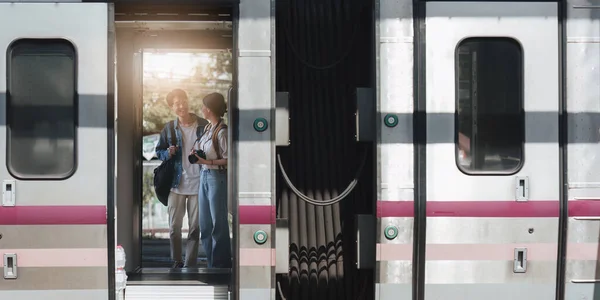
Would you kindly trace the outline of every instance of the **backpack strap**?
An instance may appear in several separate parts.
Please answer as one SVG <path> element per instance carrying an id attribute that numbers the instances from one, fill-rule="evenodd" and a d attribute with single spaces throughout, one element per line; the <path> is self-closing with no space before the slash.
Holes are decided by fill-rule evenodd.
<path id="1" fill-rule="evenodd" d="M 175 126 L 174 121 L 171 121 L 170 124 L 171 145 L 169 146 L 177 145 L 176 137 Z"/>
<path id="2" fill-rule="evenodd" d="M 214 131 L 213 130 L 212 141 L 213 147 L 217 155 L 218 160 L 222 159 L 222 156 L 220 152 L 220 145 L 218 140 L 218 136 L 221 130 L 227 128 L 227 125 L 221 120 L 217 125 Z M 219 169 L 225 169 L 225 166 L 218 166 Z"/>

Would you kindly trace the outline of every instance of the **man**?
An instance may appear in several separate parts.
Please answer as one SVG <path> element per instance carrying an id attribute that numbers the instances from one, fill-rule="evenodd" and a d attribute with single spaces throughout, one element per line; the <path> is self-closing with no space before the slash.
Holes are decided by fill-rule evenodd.
<path id="1" fill-rule="evenodd" d="M 208 121 L 194 114 L 189 112 L 189 104 L 187 94 L 182 89 L 175 89 L 166 96 L 167 103 L 178 118 L 166 124 L 161 133 L 156 150 L 159 159 L 164 161 L 170 159 L 175 159 L 175 174 L 168 199 L 168 208 L 170 232 L 170 243 L 171 257 L 174 262 L 173 268 L 196 267 L 199 243 L 198 194 L 200 179 L 200 169 L 198 165 L 189 163 L 187 155 L 194 146 L 195 141 L 201 136 L 204 128 L 208 123 Z M 182 222 L 187 209 L 189 229 L 186 250 L 185 263 L 182 259 Z M 172 125 L 175 131 L 177 145 L 170 145 Z"/>

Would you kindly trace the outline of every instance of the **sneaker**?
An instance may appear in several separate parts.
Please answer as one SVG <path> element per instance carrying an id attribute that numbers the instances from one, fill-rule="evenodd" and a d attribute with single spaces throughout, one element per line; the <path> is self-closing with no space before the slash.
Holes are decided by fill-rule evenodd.
<path id="1" fill-rule="evenodd" d="M 171 267 L 175 269 L 176 268 L 182 268 L 183 266 L 183 262 L 174 262 L 173 266 Z"/>

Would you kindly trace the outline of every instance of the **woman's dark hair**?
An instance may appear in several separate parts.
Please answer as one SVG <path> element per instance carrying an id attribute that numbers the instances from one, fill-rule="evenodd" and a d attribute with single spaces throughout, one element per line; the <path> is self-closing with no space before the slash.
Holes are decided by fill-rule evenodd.
<path id="1" fill-rule="evenodd" d="M 175 89 L 173 90 L 167 94 L 166 99 L 167 103 L 169 107 L 172 107 L 173 105 L 174 100 L 176 97 L 182 100 L 186 100 L 187 102 L 188 98 L 187 94 L 184 90 L 180 89 Z"/>
<path id="2" fill-rule="evenodd" d="M 215 93 L 208 94 L 208 95 L 204 97 L 202 101 L 205 106 L 212 111 L 215 115 L 219 117 L 223 117 L 227 110 L 227 106 L 223 95 L 215 92 Z"/>

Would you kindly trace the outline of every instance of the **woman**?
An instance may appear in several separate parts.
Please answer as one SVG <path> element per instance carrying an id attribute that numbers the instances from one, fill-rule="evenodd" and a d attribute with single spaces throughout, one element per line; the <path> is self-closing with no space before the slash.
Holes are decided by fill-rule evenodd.
<path id="1" fill-rule="evenodd" d="M 198 199 L 199 203 L 200 231 L 202 245 L 206 253 L 209 268 L 231 268 L 231 252 L 228 219 L 227 196 L 227 160 L 228 156 L 227 139 L 227 128 L 222 119 L 226 111 L 226 105 L 223 95 L 216 93 L 212 93 L 203 98 L 202 113 L 209 123 L 205 128 L 204 133 L 198 142 L 198 149 L 204 151 L 206 158 L 201 157 L 194 151 L 190 152 L 198 158 L 197 164 L 201 164 L 201 173 Z"/>

